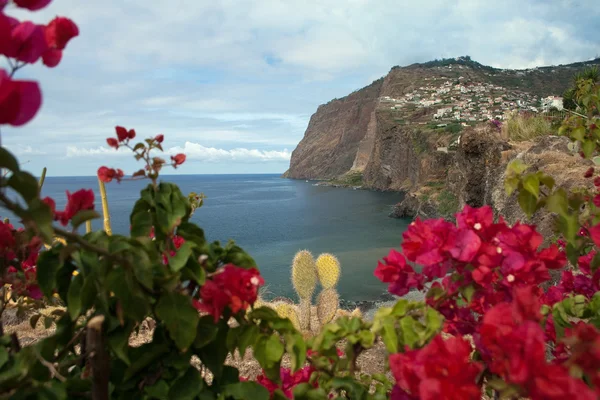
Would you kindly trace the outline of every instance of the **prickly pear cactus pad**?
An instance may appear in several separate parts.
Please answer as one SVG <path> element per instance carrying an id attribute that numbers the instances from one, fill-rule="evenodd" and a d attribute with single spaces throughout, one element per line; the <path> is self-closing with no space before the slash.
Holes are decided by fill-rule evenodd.
<path id="1" fill-rule="evenodd" d="M 341 268 L 340 264 L 338 260 L 334 255 L 327 253 L 322 253 L 318 258 L 316 262 L 316 266 L 319 279 L 321 284 L 324 289 L 329 289 L 334 287 L 337 285 L 341 272 Z"/>

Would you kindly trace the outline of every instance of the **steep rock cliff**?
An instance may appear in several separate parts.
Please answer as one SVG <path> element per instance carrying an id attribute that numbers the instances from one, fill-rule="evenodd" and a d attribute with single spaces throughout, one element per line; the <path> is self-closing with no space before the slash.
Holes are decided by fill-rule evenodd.
<path id="1" fill-rule="evenodd" d="M 355 163 L 361 166 L 365 163 L 364 159 L 369 150 L 368 140 L 363 142 L 370 126 L 373 135 L 374 131 L 374 123 L 370 121 L 374 116 L 374 112 L 381 90 L 383 79 L 379 79 L 368 86 L 341 99 L 337 99 L 319 107 L 316 112 L 311 118 L 304 137 L 293 152 L 291 158 L 290 167 L 285 177 L 300 179 L 328 179 L 337 177 L 349 171 Z M 363 147 L 360 153 L 361 143 Z"/>

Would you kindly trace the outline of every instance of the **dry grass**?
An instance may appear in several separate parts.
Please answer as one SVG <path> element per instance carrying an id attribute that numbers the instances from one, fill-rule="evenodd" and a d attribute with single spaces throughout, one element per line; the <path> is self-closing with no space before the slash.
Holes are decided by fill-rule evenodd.
<path id="1" fill-rule="evenodd" d="M 550 121 L 543 116 L 539 115 L 520 114 L 516 114 L 504 123 L 502 127 L 502 137 L 508 140 L 517 142 L 524 141 L 529 141 L 541 136 L 553 134 L 553 129 Z"/>

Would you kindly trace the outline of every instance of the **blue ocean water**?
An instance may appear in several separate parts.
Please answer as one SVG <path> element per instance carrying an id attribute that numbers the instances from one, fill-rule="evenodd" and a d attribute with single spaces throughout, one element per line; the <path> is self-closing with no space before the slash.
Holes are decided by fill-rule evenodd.
<path id="1" fill-rule="evenodd" d="M 283 179 L 278 175 L 184 175 L 180 176 L 163 176 L 164 180 L 178 184 L 184 193 L 201 192 L 207 196 L 204 206 L 194 214 L 193 220 L 204 229 L 208 240 L 226 241 L 232 238 L 255 259 L 266 281 L 270 296 L 294 297 L 290 276 L 290 264 L 297 250 L 308 249 L 314 253 L 331 252 L 341 260 L 342 274 L 338 289 L 342 299 L 349 302 L 378 300 L 385 291 L 385 286 L 372 275 L 378 260 L 387 254 L 390 248 L 399 246 L 402 233 L 411 221 L 387 218 L 391 206 L 401 200 L 401 194 L 316 186 L 311 182 Z M 127 234 L 130 225 L 129 215 L 134 202 L 138 199 L 140 190 L 147 185 L 148 181 L 127 181 L 120 184 L 114 183 L 107 184 L 107 189 L 113 232 Z M 101 210 L 96 177 L 48 177 L 44 183 L 42 195 L 55 198 L 58 208 L 63 208 L 66 201 L 65 191 L 91 187 L 96 194 L 96 209 Z M 93 228 L 101 228 L 101 220 L 95 220 Z"/>

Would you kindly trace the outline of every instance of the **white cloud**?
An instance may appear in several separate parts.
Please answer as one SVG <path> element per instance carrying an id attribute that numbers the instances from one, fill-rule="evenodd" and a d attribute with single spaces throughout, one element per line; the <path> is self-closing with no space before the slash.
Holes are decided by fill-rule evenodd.
<path id="1" fill-rule="evenodd" d="M 18 145 L 11 146 L 7 146 L 11 152 L 18 156 L 33 155 L 44 155 L 48 154 L 48 153 L 42 150 L 33 148 L 33 147 L 28 145 L 24 145 L 16 144 Z"/>
<path id="2" fill-rule="evenodd" d="M 183 147 L 173 147 L 167 150 L 167 153 L 172 154 L 182 153 L 186 154 L 188 160 L 193 160 L 216 163 L 229 161 L 243 163 L 266 162 L 285 162 L 290 160 L 291 154 L 287 149 L 280 151 L 239 148 L 228 150 L 206 147 L 196 143 L 190 142 L 186 142 Z"/>
<path id="3" fill-rule="evenodd" d="M 89 156 L 100 157 L 98 156 L 104 157 L 108 156 L 110 157 L 131 155 L 131 150 L 122 148 L 116 151 L 114 148 L 101 147 L 93 148 L 83 148 L 75 146 L 67 146 L 66 151 L 66 157 L 91 157 Z"/>
<path id="4" fill-rule="evenodd" d="M 227 162 L 251 163 L 262 162 L 289 162 L 292 153 L 286 149 L 281 151 L 271 150 L 264 150 L 241 148 L 236 148 L 228 150 L 211 147 L 206 147 L 200 144 L 187 141 L 183 147 L 177 146 L 165 149 L 166 155 L 174 155 L 180 153 L 185 153 L 188 160 L 193 160 L 212 163 Z M 92 157 L 99 158 L 112 157 L 131 156 L 131 150 L 121 148 L 117 151 L 111 148 L 103 147 L 89 148 L 85 148 L 74 146 L 68 146 L 66 152 L 66 157 L 72 158 L 83 157 Z M 158 152 L 154 155 L 161 156 Z"/>

